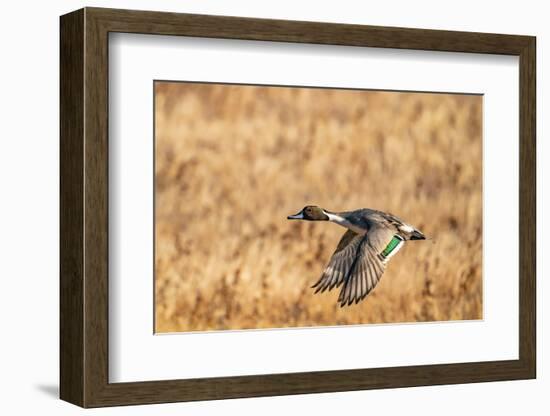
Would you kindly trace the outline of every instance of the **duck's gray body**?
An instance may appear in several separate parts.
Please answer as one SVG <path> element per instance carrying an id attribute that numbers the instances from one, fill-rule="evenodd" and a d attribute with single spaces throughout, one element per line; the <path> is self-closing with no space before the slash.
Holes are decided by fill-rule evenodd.
<path id="1" fill-rule="evenodd" d="M 384 227 L 398 234 L 406 240 L 425 239 L 424 235 L 413 227 L 407 224 L 399 218 L 389 213 L 366 208 L 353 211 L 333 213 L 325 210 L 326 215 L 329 217 L 329 221 L 334 222 L 362 235 L 366 234 L 368 230 L 378 227 Z"/>
<path id="2" fill-rule="evenodd" d="M 374 288 L 380 279 L 390 258 L 396 254 L 407 240 L 424 240 L 425 236 L 418 230 L 392 214 L 366 208 L 344 212 L 331 212 L 315 206 L 306 206 L 301 212 L 287 218 L 315 221 L 330 221 L 347 228 L 321 277 L 314 286 L 316 293 L 342 286 L 338 300 L 341 306 L 357 303 L 365 298 Z"/>

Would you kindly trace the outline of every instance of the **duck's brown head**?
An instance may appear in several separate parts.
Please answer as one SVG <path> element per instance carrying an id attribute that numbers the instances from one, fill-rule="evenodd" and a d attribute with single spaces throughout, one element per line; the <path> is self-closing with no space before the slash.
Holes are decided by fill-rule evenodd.
<path id="1" fill-rule="evenodd" d="M 305 207 L 297 214 L 288 216 L 287 219 L 299 219 L 313 221 L 328 221 L 329 217 L 323 209 L 317 206 L 310 205 Z"/>

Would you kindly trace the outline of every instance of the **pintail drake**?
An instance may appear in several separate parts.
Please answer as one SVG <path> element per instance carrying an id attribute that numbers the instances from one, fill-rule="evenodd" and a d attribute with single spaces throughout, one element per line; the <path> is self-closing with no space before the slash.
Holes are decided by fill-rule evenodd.
<path id="1" fill-rule="evenodd" d="M 422 232 L 391 214 L 367 208 L 346 212 L 331 212 L 316 206 L 306 206 L 299 213 L 286 217 L 293 220 L 324 221 L 330 221 L 347 228 L 320 279 L 311 287 L 316 288 L 315 293 L 321 292 L 342 286 L 338 300 L 341 307 L 362 301 L 374 288 L 380 279 L 388 262 L 402 247 L 406 241 L 427 239 Z"/>

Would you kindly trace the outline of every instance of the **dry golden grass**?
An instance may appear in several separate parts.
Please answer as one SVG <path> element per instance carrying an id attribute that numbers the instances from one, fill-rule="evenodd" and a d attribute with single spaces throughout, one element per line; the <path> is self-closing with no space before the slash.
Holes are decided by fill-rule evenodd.
<path id="1" fill-rule="evenodd" d="M 481 319 L 482 315 L 482 98 L 477 96 L 168 83 L 156 83 L 156 331 L 163 332 L 423 321 Z M 345 229 L 330 223 L 289 221 L 285 218 L 308 204 L 315 204 L 336 212 L 366 207 L 392 212 L 434 238 L 430 241 L 410 241 L 392 260 L 377 287 L 362 303 L 341 309 L 336 302 L 338 291 L 314 295 L 309 286 L 316 282 Z"/>

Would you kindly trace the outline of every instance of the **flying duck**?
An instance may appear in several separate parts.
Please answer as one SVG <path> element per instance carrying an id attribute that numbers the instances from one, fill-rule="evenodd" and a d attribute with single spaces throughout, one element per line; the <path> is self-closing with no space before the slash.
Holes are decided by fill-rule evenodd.
<path id="1" fill-rule="evenodd" d="M 374 288 L 380 279 L 390 258 L 394 256 L 407 240 L 426 240 L 425 235 L 421 232 L 392 214 L 365 208 L 347 212 L 331 212 L 317 206 L 306 206 L 299 213 L 286 217 L 291 220 L 330 221 L 347 228 L 328 264 L 320 278 L 312 287 L 316 293 L 342 286 L 338 300 L 341 307 L 362 301 Z"/>

